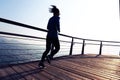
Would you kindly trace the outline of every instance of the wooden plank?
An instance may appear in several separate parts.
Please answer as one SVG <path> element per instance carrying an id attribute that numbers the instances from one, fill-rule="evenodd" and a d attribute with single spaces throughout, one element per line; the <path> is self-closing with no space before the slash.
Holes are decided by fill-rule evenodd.
<path id="1" fill-rule="evenodd" d="M 23 77 L 22 79 L 20 74 L 19 74 L 10 67 L 12 66 L 7 66 L 9 67 L 2 68 L 2 71 L 4 72 L 0 72 L 1 73 L 5 72 L 4 73 L 6 74 L 3 74 L 0 78 L 0 80 L 17 80 L 17 79 L 21 80 L 25 80 Z"/>
<path id="2" fill-rule="evenodd" d="M 81 68 L 84 66 L 84 69 L 86 69 L 88 72 L 89 70 L 93 70 L 89 72 L 93 72 L 94 71 L 94 73 L 99 74 L 100 76 L 106 77 L 106 78 L 110 78 L 110 79 L 120 79 L 119 75 L 118 75 L 118 72 L 117 75 L 115 73 L 117 72 L 117 70 L 115 71 L 114 70 L 111 70 L 109 69 L 109 70 L 107 70 L 110 67 L 108 66 L 108 68 L 104 69 L 100 67 L 99 68 L 96 68 L 96 66 L 97 64 L 93 64 L 93 65 L 91 65 L 91 62 L 97 61 L 95 59 L 91 58 L 92 60 L 94 60 L 94 61 L 87 61 L 88 59 L 84 59 L 84 60 L 86 60 L 86 62 L 85 61 L 83 61 L 83 59 L 82 60 L 78 59 L 78 61 L 81 61 L 81 63 L 75 62 L 75 59 L 70 59 L 70 61 L 69 62 L 71 62 L 82 65 Z M 101 65 L 101 66 L 105 66 L 105 65 Z M 72 63 L 70 63 L 71 65 Z M 75 65 L 75 64 L 72 64 Z M 88 63 L 87 62 L 88 62 Z M 62 64 L 63 64 L 63 63 Z M 87 63 L 87 64 L 86 64 Z M 90 64 L 90 65 L 89 65 Z M 90 65 L 91 65 L 91 66 Z M 88 68 L 87 68 L 88 67 Z"/>
<path id="3" fill-rule="evenodd" d="M 95 59 L 91 59 L 91 60 L 87 61 L 88 59 L 84 59 L 84 61 L 79 59 L 74 59 L 74 60 L 69 59 L 70 62 L 78 63 L 78 64 L 81 64 L 85 66 L 88 66 L 88 67 L 93 68 L 94 67 L 94 69 L 98 70 L 100 72 L 102 71 L 104 73 L 104 75 L 107 75 L 109 78 L 111 78 L 111 79 L 113 78 L 114 79 L 114 78 L 117 78 L 117 79 L 120 78 L 120 75 L 118 75 L 118 73 L 120 72 L 120 70 L 119 70 L 119 66 L 116 65 L 112 65 L 112 64 L 107 64 L 103 62 L 107 62 L 107 61 L 102 61 L 103 59 L 101 60 L 101 59 L 95 58 Z M 113 61 L 111 62 L 112 63 Z M 95 61 L 97 61 L 95 62 Z M 100 62 L 101 61 L 101 62 Z M 99 70 L 100 70 L 100 71 Z M 106 73 L 106 74 L 105 74 Z M 117 74 L 116 73 L 117 73 Z"/>
<path id="4" fill-rule="evenodd" d="M 72 73 L 61 68 L 52 65 L 48 65 L 49 68 L 48 68 L 48 70 L 45 71 L 48 71 L 49 73 L 52 75 L 58 76 L 59 78 L 61 78 L 62 80 L 91 80 L 87 78 L 79 75 L 76 75 L 77 74 Z M 51 71 L 52 73 L 50 73 Z M 59 75 L 59 76 L 58 75 Z"/>
<path id="5" fill-rule="evenodd" d="M 41 70 L 43 70 L 43 72 L 39 72 L 38 75 L 44 75 L 44 77 L 48 78 L 50 80 L 62 80 L 53 75 L 49 74 L 49 72 L 45 71 L 47 70 L 45 69 L 49 67 L 47 65 L 46 68 Z M 36 63 L 31 64 L 33 67 L 38 68 L 37 64 L 38 66 L 38 62 Z M 41 80 L 43 80 L 42 78 Z"/>
<path id="6" fill-rule="evenodd" d="M 55 77 L 50 79 L 52 80 L 74 80 L 72 79 L 79 80 L 77 79 L 82 80 L 89 80 L 89 79 L 75 74 L 73 73 L 71 73 L 56 67 L 48 64 L 46 62 L 45 66 L 48 67 L 44 69 L 45 74 L 45 76 L 47 72 L 49 75 L 49 77 L 53 76 Z M 39 63 L 36 63 L 32 66 L 35 66 Z M 57 79 L 54 79 L 55 78 Z"/>
<path id="7" fill-rule="evenodd" d="M 5 70 L 5 68 L 9 68 L 7 67 L 3 68 L 0 68 L 0 78 L 3 77 L 7 76 L 8 74 Z"/>
<path id="8" fill-rule="evenodd" d="M 38 78 L 38 76 L 34 75 L 39 72 L 40 72 L 40 69 L 36 68 L 37 69 L 33 68 L 32 68 L 28 66 L 30 64 L 26 64 L 22 65 L 19 65 L 16 69 L 16 71 L 20 73 L 26 80 L 41 80 L 39 77 L 40 77 L 44 80 L 49 80 L 41 75 L 40 74 Z M 19 71 L 18 69 L 19 67 Z"/>
<path id="9" fill-rule="evenodd" d="M 88 68 L 86 72 L 86 68 L 84 68 L 76 64 L 63 61 L 58 62 L 60 61 L 57 62 L 57 61 L 53 63 L 54 65 L 55 66 L 63 69 L 72 73 L 85 77 L 92 80 L 93 79 L 99 80 L 103 80 L 106 78 L 103 78 L 99 76 L 98 76 L 95 74 L 89 71 L 89 70 Z"/>
<path id="10" fill-rule="evenodd" d="M 44 69 L 40 69 L 37 65 L 35 65 L 32 63 L 26 65 L 31 69 L 37 69 L 37 71 L 33 74 L 37 79 L 38 80 L 51 80 L 49 79 L 50 77 L 45 76 L 47 75 L 44 71 Z"/>

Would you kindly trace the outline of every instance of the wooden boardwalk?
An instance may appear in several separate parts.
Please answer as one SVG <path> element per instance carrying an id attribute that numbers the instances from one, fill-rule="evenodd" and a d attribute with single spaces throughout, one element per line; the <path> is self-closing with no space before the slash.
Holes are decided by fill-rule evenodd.
<path id="1" fill-rule="evenodd" d="M 106 56 L 87 55 L 81 56 L 83 55 L 76 55 L 72 56 L 66 56 L 54 59 L 50 65 L 46 62 L 45 63 L 46 68 L 44 69 L 39 69 L 37 65 L 38 64 L 37 60 L 36 62 L 24 63 L 25 64 L 10 65 L 5 67 L 1 67 L 0 70 L 0 80 L 120 80 L 120 57 Z"/>

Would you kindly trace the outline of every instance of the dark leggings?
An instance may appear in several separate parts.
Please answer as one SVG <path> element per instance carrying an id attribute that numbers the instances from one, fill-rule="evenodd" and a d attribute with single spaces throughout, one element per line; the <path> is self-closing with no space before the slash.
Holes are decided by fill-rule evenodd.
<path id="1" fill-rule="evenodd" d="M 51 50 L 50 56 L 52 57 L 58 52 L 60 48 L 60 44 L 58 38 L 47 38 L 46 41 L 46 49 L 42 56 L 41 61 L 42 62 L 44 62 L 45 59 L 50 50 Z M 52 50 L 50 49 L 52 49 L 52 45 L 54 49 Z"/>

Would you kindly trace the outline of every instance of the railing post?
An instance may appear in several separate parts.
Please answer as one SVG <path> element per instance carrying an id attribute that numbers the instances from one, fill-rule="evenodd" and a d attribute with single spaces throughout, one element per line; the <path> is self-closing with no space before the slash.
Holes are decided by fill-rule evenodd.
<path id="1" fill-rule="evenodd" d="M 84 51 L 85 43 L 85 39 L 83 39 L 82 49 L 81 54 L 84 55 Z"/>
<path id="2" fill-rule="evenodd" d="M 72 55 L 73 45 L 74 38 L 72 36 L 72 39 L 71 44 L 70 51 L 69 55 Z"/>
<path id="3" fill-rule="evenodd" d="M 100 46 L 99 55 L 103 54 L 102 53 L 102 45 L 103 47 L 102 42 L 101 40 Z"/>

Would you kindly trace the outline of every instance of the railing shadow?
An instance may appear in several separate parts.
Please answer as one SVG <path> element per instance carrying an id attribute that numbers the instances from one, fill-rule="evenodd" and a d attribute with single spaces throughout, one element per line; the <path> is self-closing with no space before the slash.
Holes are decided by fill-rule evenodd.
<path id="1" fill-rule="evenodd" d="M 22 72 L 19 72 L 15 71 L 17 72 L 6 76 L 0 77 L 0 80 L 14 80 L 25 79 L 26 80 L 25 77 L 29 75 L 31 75 L 42 72 L 44 70 L 37 68 L 35 69 L 34 69 Z M 37 77 L 33 76 L 35 79 L 39 80 Z M 11 68 L 13 69 L 12 66 Z"/>
<path id="2" fill-rule="evenodd" d="M 118 56 L 105 55 L 93 54 L 83 54 L 85 55 L 79 54 L 81 55 L 71 55 L 67 56 L 69 55 L 58 57 L 57 56 L 54 60 L 69 59 L 71 58 L 72 59 L 77 59 L 84 58 L 82 59 L 89 58 L 102 58 L 115 59 L 120 59 L 120 57 Z"/>

